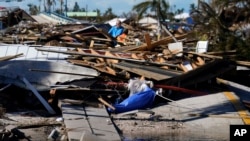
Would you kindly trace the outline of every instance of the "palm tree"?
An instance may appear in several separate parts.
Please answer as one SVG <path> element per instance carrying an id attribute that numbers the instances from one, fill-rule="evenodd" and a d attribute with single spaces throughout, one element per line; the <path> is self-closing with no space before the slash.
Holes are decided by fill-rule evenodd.
<path id="1" fill-rule="evenodd" d="M 133 7 L 132 9 L 136 11 L 137 13 L 138 11 L 138 19 L 140 19 L 144 13 L 146 13 L 147 10 L 154 11 L 158 20 L 158 35 L 160 35 L 161 26 L 160 25 L 160 21 L 163 20 L 164 22 L 167 17 L 166 16 L 170 7 L 168 2 L 165 1 L 167 0 L 148 0 L 146 1 L 145 1 L 134 6 Z"/>
<path id="2" fill-rule="evenodd" d="M 96 22 L 99 23 L 102 21 L 102 18 L 100 9 L 96 9 L 94 10 L 93 11 L 93 12 L 97 12 Z"/>
<path id="3" fill-rule="evenodd" d="M 51 12 L 51 6 L 55 5 L 56 3 L 56 1 L 54 0 L 46 0 L 45 4 L 47 5 L 45 7 L 47 8 L 45 10 L 46 12 Z M 47 10 L 48 10 L 49 11 L 47 11 Z"/>
<path id="4" fill-rule="evenodd" d="M 39 11 L 38 7 L 37 6 L 32 4 L 28 4 L 30 15 L 36 15 Z"/>
<path id="5" fill-rule="evenodd" d="M 183 7 L 182 9 L 177 9 L 175 13 L 178 14 L 182 14 L 184 11 Z"/>
<path id="6" fill-rule="evenodd" d="M 62 0 L 58 0 L 60 3 L 60 14 L 64 13 L 63 12 L 63 7 L 64 1 Z"/>
<path id="7" fill-rule="evenodd" d="M 165 20 L 167 17 L 166 16 L 169 9 L 169 7 L 170 7 L 168 2 L 165 1 L 167 0 L 148 0 L 146 1 L 145 1 L 134 6 L 133 6 L 132 10 L 136 10 L 134 11 L 138 12 L 138 18 L 141 18 L 145 12 L 146 13 L 148 10 L 153 11 L 154 11 L 159 20 Z"/>
<path id="8" fill-rule="evenodd" d="M 103 17 L 104 19 L 109 20 L 114 18 L 117 17 L 113 12 L 111 7 L 110 7 L 104 12 Z"/>
<path id="9" fill-rule="evenodd" d="M 40 13 L 41 11 L 41 1 L 43 0 L 39 0 L 39 6 L 38 9 Z"/>
<path id="10" fill-rule="evenodd" d="M 192 13 L 196 11 L 197 9 L 197 8 L 193 2 L 191 5 L 190 3 L 190 8 L 189 12 Z"/>
<path id="11" fill-rule="evenodd" d="M 198 38 L 205 34 L 210 37 L 210 42 L 213 46 L 212 51 L 218 51 L 237 50 L 238 54 L 237 55 L 238 58 L 250 60 L 250 37 L 244 37 L 245 30 L 242 31 L 241 25 L 248 24 L 250 20 L 250 0 L 212 0 L 212 2 L 208 3 L 200 0 L 198 8 L 192 12 L 191 16 L 192 16 L 196 25 L 194 29 Z"/>

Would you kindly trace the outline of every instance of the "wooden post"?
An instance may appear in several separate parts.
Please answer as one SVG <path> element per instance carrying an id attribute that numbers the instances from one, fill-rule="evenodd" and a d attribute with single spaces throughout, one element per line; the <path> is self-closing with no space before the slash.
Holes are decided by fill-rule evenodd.
<path id="1" fill-rule="evenodd" d="M 147 32 L 144 36 L 147 46 L 147 50 L 151 50 L 152 46 L 150 37 L 148 33 Z"/>
<path id="2" fill-rule="evenodd" d="M 94 40 L 91 40 L 90 44 L 90 48 L 93 48 L 94 44 Z"/>
<path id="3" fill-rule="evenodd" d="M 97 99 L 102 103 L 107 106 L 113 110 L 115 110 L 115 107 L 114 107 L 107 102 L 103 99 L 100 97 Z"/>

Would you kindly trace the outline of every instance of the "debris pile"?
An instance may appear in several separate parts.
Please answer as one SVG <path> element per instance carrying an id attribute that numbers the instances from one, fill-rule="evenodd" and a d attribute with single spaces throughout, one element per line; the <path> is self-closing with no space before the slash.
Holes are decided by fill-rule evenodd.
<path id="1" fill-rule="evenodd" d="M 2 88 L 0 91 L 1 99 L 11 100 L 9 93 L 23 94 L 22 100 L 16 100 L 16 102 L 25 105 L 17 105 L 15 112 L 23 112 L 23 110 L 29 110 L 36 111 L 41 108 L 47 110 L 37 113 L 44 114 L 48 117 L 53 116 L 62 116 L 65 122 L 52 123 L 46 122 L 42 124 L 34 123 L 28 126 L 55 126 L 58 128 L 52 129 L 48 129 L 50 132 L 49 137 L 54 139 L 58 137 L 73 139 L 75 132 L 71 134 L 71 131 L 64 133 L 59 132 L 58 127 L 65 126 L 70 126 L 71 120 L 82 120 L 88 119 L 91 114 L 102 114 L 99 118 L 95 117 L 93 121 L 89 121 L 90 127 L 96 122 L 104 119 L 98 119 L 104 115 L 109 119 L 109 115 L 102 113 L 105 107 L 115 110 L 119 104 L 125 104 L 121 102 L 125 99 L 144 91 L 145 90 L 133 92 L 131 86 L 128 82 L 135 78 L 150 83 L 146 90 L 161 92 L 161 95 L 167 96 L 167 93 L 162 92 L 162 89 L 192 94 L 201 95 L 205 93 L 191 89 L 198 84 L 213 81 L 217 77 L 232 71 L 236 70 L 237 65 L 249 66 L 248 62 L 230 60 L 230 56 L 236 52 L 209 52 L 209 41 L 199 41 L 195 42 L 189 39 L 189 31 L 180 28 L 176 31 L 170 31 L 164 26 L 160 37 L 155 36 L 154 28 L 151 26 L 133 26 L 128 23 L 123 23 L 123 26 L 129 31 L 125 40 L 118 40 L 118 46 L 112 47 L 112 41 L 116 40 L 108 34 L 109 24 L 72 24 L 64 25 L 42 24 L 34 22 L 22 22 L 3 31 L 0 39 L 2 52 L 7 53 L 1 57 L 0 68 L 0 73 Z M 1 135 L 10 138 L 10 134 L 16 135 L 17 138 L 28 138 L 19 129 L 29 125 L 18 126 L 20 121 L 16 120 L 15 127 L 8 132 L 2 131 Z M 4 117 L 6 112 L 14 112 L 9 109 L 9 104 L 1 100 L 0 116 Z M 74 115 L 73 119 L 69 114 L 69 110 L 73 113 L 82 112 L 80 117 Z M 38 55 L 44 55 L 43 61 L 38 60 Z M 24 120 L 27 116 L 31 118 L 30 112 L 28 115 L 21 115 Z M 5 128 L 6 123 L 11 122 L 4 120 L 2 125 Z M 59 64 L 59 54 L 66 55 L 61 58 Z M 18 86 L 21 91 L 12 91 Z M 118 112 L 128 111 L 136 109 L 137 107 Z M 145 108 L 149 105 L 144 105 L 138 108 Z M 83 135 L 82 131 L 81 133 L 77 133 L 78 137 Z M 32 51 L 33 56 L 27 52 Z M 152 101 L 153 93 L 150 103 L 158 101 Z M 20 52 L 25 48 L 26 52 Z M 62 135 L 67 133 L 67 137 Z M 106 121 L 104 125 L 99 125 L 107 126 Z M 49 54 L 55 54 L 51 57 Z M 25 59 L 21 58 L 25 55 Z M 90 113 L 94 111 L 97 113 Z"/>

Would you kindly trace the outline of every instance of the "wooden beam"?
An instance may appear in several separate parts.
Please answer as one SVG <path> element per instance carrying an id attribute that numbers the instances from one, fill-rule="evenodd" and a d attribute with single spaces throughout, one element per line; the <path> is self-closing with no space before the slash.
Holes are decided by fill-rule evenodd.
<path id="1" fill-rule="evenodd" d="M 4 61 L 12 59 L 19 57 L 23 55 L 23 53 L 20 53 L 20 54 L 8 56 L 0 57 L 0 61 Z"/>
<path id="2" fill-rule="evenodd" d="M 144 36 L 147 46 L 147 50 L 151 50 L 152 49 L 151 40 L 151 39 L 148 33 L 147 32 Z"/>
<path id="3" fill-rule="evenodd" d="M 88 47 L 93 48 L 94 44 L 94 40 L 91 40 L 90 45 L 90 46 Z"/>
<path id="4" fill-rule="evenodd" d="M 196 55 L 201 57 L 205 57 L 213 59 L 223 59 L 223 57 L 221 56 L 210 55 L 202 53 L 190 52 L 192 51 L 185 52 L 185 51 L 182 53 Z"/>
<path id="5" fill-rule="evenodd" d="M 115 110 L 115 107 L 114 107 L 103 99 L 104 98 L 100 97 L 98 99 L 100 102 L 106 106 L 107 106 L 113 110 Z"/>
<path id="6" fill-rule="evenodd" d="M 170 36 L 167 37 L 158 41 L 151 42 L 151 48 L 149 49 L 153 49 L 153 48 L 158 46 L 161 45 L 167 44 L 172 42 L 175 40 Z M 143 44 L 143 45 L 137 47 L 133 47 L 133 48 L 126 50 L 129 51 L 135 50 L 140 51 L 146 51 L 148 50 L 148 46 L 147 44 Z M 182 39 L 184 38 L 189 34 L 182 34 L 184 35 L 179 35 L 174 38 L 178 39 Z"/>
<path id="7" fill-rule="evenodd" d="M 42 51 L 53 52 L 67 54 L 75 55 L 79 55 L 93 57 L 104 59 L 104 58 L 109 59 L 113 59 L 126 61 L 131 62 L 137 63 L 141 63 L 153 65 L 163 66 L 178 67 L 178 65 L 166 63 L 159 63 L 151 61 L 143 60 L 139 60 L 128 58 L 124 58 L 113 56 L 109 56 L 96 54 L 90 53 L 83 53 L 72 51 L 61 51 L 49 49 L 45 49 L 41 47 L 39 48 L 35 48 L 39 51 Z"/>

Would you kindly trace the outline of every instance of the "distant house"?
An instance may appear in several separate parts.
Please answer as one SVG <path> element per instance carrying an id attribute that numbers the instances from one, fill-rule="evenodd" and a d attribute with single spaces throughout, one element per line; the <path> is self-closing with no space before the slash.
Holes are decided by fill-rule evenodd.
<path id="1" fill-rule="evenodd" d="M 141 19 L 137 22 L 140 24 L 158 24 L 158 21 L 155 19 L 151 17 L 145 17 Z"/>
<path id="2" fill-rule="evenodd" d="M 0 5 L 0 30 L 10 26 L 16 25 L 17 24 L 21 21 L 35 21 L 35 19 L 34 19 L 27 13 L 22 9 L 21 9 L 18 7 L 1 7 Z"/>
<path id="3" fill-rule="evenodd" d="M 185 19 L 189 17 L 190 17 L 189 13 L 180 13 L 182 14 L 175 15 L 174 18 L 177 19 Z"/>
<path id="4" fill-rule="evenodd" d="M 112 26 L 116 25 L 116 21 L 119 20 L 123 23 L 126 19 L 127 18 L 115 18 L 113 19 L 112 19 L 108 21 L 104 22 L 107 24 L 110 24 Z"/>
<path id="5" fill-rule="evenodd" d="M 158 21 L 155 19 L 151 17 L 145 17 L 141 19 L 138 21 L 138 24 L 142 25 L 140 26 L 145 28 L 148 29 L 152 29 L 150 30 L 154 29 L 158 29 Z"/>
<path id="6" fill-rule="evenodd" d="M 71 18 L 73 18 L 83 20 L 83 19 L 86 20 L 87 19 L 88 20 L 92 20 L 96 19 L 97 15 L 98 15 L 97 12 L 67 12 L 67 16 Z"/>

